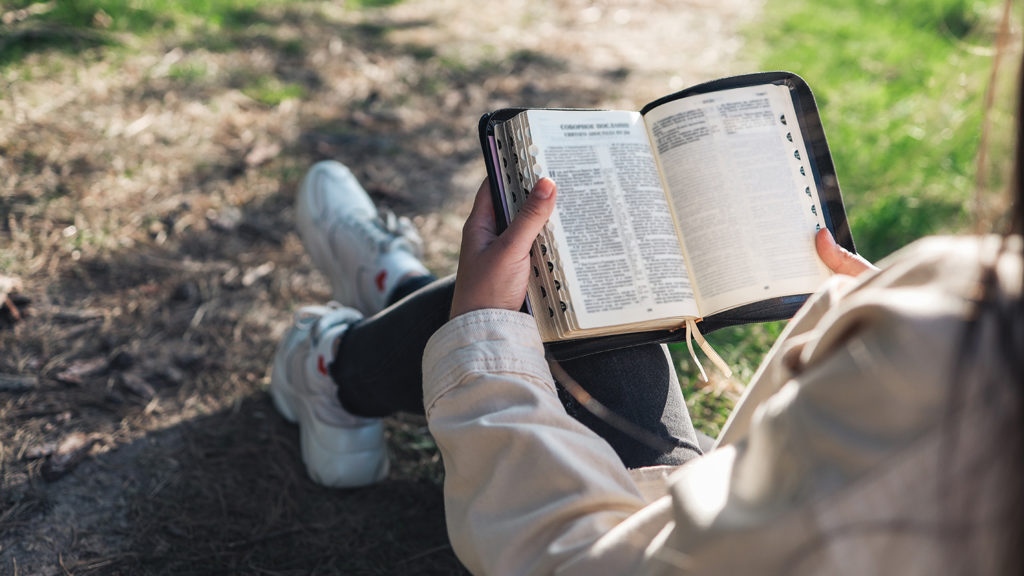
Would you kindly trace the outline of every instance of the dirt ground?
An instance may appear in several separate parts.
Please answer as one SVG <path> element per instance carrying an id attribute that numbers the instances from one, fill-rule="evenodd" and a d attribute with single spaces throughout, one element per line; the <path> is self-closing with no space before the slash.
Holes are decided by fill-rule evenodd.
<path id="1" fill-rule="evenodd" d="M 756 13 L 758 3 L 739 0 L 515 0 L 479 2 L 412 0 L 388 8 L 354 11 L 332 2 L 304 2 L 248 14 L 246 24 L 213 34 L 169 34 L 152 38 L 119 36 L 120 47 L 81 46 L 69 53 L 37 53 L 0 72 L 0 273 L 21 282 L 11 301 L 24 317 L 0 311 L 0 574 L 462 574 L 445 532 L 442 498 L 443 469 L 422 417 L 400 416 L 388 421 L 393 470 L 386 482 L 360 490 L 326 490 L 307 480 L 298 453 L 298 431 L 277 415 L 264 392 L 273 351 L 297 307 L 327 299 L 329 286 L 306 258 L 291 224 L 294 193 L 305 169 L 317 159 L 334 158 L 349 164 L 378 202 L 415 219 L 426 241 L 428 264 L 440 274 L 454 272 L 460 227 L 483 171 L 475 130 L 481 113 L 507 105 L 637 108 L 658 96 L 703 80 L 747 69 L 737 29 Z M 300 96 L 278 102 L 252 91 L 251 86 L 298 87 Z"/>

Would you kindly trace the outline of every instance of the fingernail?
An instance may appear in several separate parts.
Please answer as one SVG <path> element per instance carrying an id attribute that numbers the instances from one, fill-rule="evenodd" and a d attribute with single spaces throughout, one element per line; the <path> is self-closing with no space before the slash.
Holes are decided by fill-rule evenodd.
<path id="1" fill-rule="evenodd" d="M 543 199 L 547 199 L 552 195 L 555 185 L 553 181 L 546 177 L 541 179 L 540 179 L 534 189 L 533 193 Z"/>

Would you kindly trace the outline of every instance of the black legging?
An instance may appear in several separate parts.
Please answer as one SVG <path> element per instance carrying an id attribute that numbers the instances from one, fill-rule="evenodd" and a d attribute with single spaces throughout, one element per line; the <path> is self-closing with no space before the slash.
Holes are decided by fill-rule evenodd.
<path id="1" fill-rule="evenodd" d="M 585 409 L 558 383 L 559 397 L 568 413 L 607 441 L 628 468 L 656 465 L 678 465 L 699 454 L 696 436 L 670 361 L 660 345 L 652 344 L 594 354 L 581 359 L 560 361 L 561 367 L 595 399 L 642 432 L 624 431 Z M 422 357 L 427 341 L 448 320 L 454 288 L 453 276 L 439 280 L 429 277 L 414 278 L 397 287 L 392 296 L 393 304 L 381 312 L 350 327 L 341 340 L 336 361 L 329 367 L 342 405 L 353 414 L 366 417 L 384 417 L 399 411 L 423 414 Z"/>

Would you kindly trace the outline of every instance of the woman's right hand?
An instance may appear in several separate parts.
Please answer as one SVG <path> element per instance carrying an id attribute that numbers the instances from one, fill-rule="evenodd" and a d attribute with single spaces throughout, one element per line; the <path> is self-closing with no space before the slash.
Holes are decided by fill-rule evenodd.
<path id="1" fill-rule="evenodd" d="M 864 272 L 878 270 L 878 268 L 862 257 L 847 250 L 836 243 L 831 233 L 826 229 L 822 229 L 816 235 L 815 242 L 818 255 L 826 266 L 836 274 L 842 274 L 855 277 Z"/>
<path id="2" fill-rule="evenodd" d="M 477 193 L 472 210 L 464 227 L 458 268 L 450 318 L 472 311 L 491 308 L 519 310 L 524 302 L 531 265 L 529 253 L 534 240 L 541 231 L 555 207 L 556 186 L 549 178 L 542 178 L 534 187 L 517 216 L 499 236 L 487 179 L 482 183 Z"/>

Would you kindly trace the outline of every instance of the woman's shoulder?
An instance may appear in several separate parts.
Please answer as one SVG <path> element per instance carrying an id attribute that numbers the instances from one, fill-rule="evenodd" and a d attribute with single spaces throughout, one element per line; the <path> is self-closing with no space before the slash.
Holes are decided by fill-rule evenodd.
<path id="1" fill-rule="evenodd" d="M 940 292 L 969 299 L 977 296 L 979 283 L 983 270 L 995 266 L 1001 292 L 1020 295 L 1022 270 L 1022 237 L 1016 236 L 987 235 L 983 236 L 933 236 L 920 239 L 877 262 L 881 270 L 873 277 L 865 279 L 860 290 L 873 290 L 916 289 L 922 292 Z"/>
<path id="2" fill-rule="evenodd" d="M 1017 235 L 1010 236 L 990 235 L 977 236 L 973 235 L 963 236 L 931 236 L 920 239 L 896 251 L 878 262 L 878 266 L 883 269 L 897 268 L 904 271 L 925 268 L 933 269 L 938 273 L 954 274 L 961 276 L 967 271 L 980 269 L 995 262 L 999 257 L 1001 266 L 1011 265 L 1015 262 L 1019 271 L 1022 254 L 1022 237 Z"/>
<path id="3" fill-rule="evenodd" d="M 991 236 L 935 236 L 918 240 L 879 262 L 879 272 L 858 278 L 857 283 L 837 300 L 837 305 L 816 326 L 817 341 L 810 347 L 817 356 L 824 356 L 836 346 L 860 345 L 871 351 L 875 362 L 886 365 L 894 374 L 906 370 L 908 378 L 935 368 L 938 359 L 956 356 L 965 325 L 977 312 L 986 270 L 996 269 L 996 291 L 987 295 L 1003 301 L 1020 298 L 1022 275 L 1022 244 L 1020 236 Z"/>

